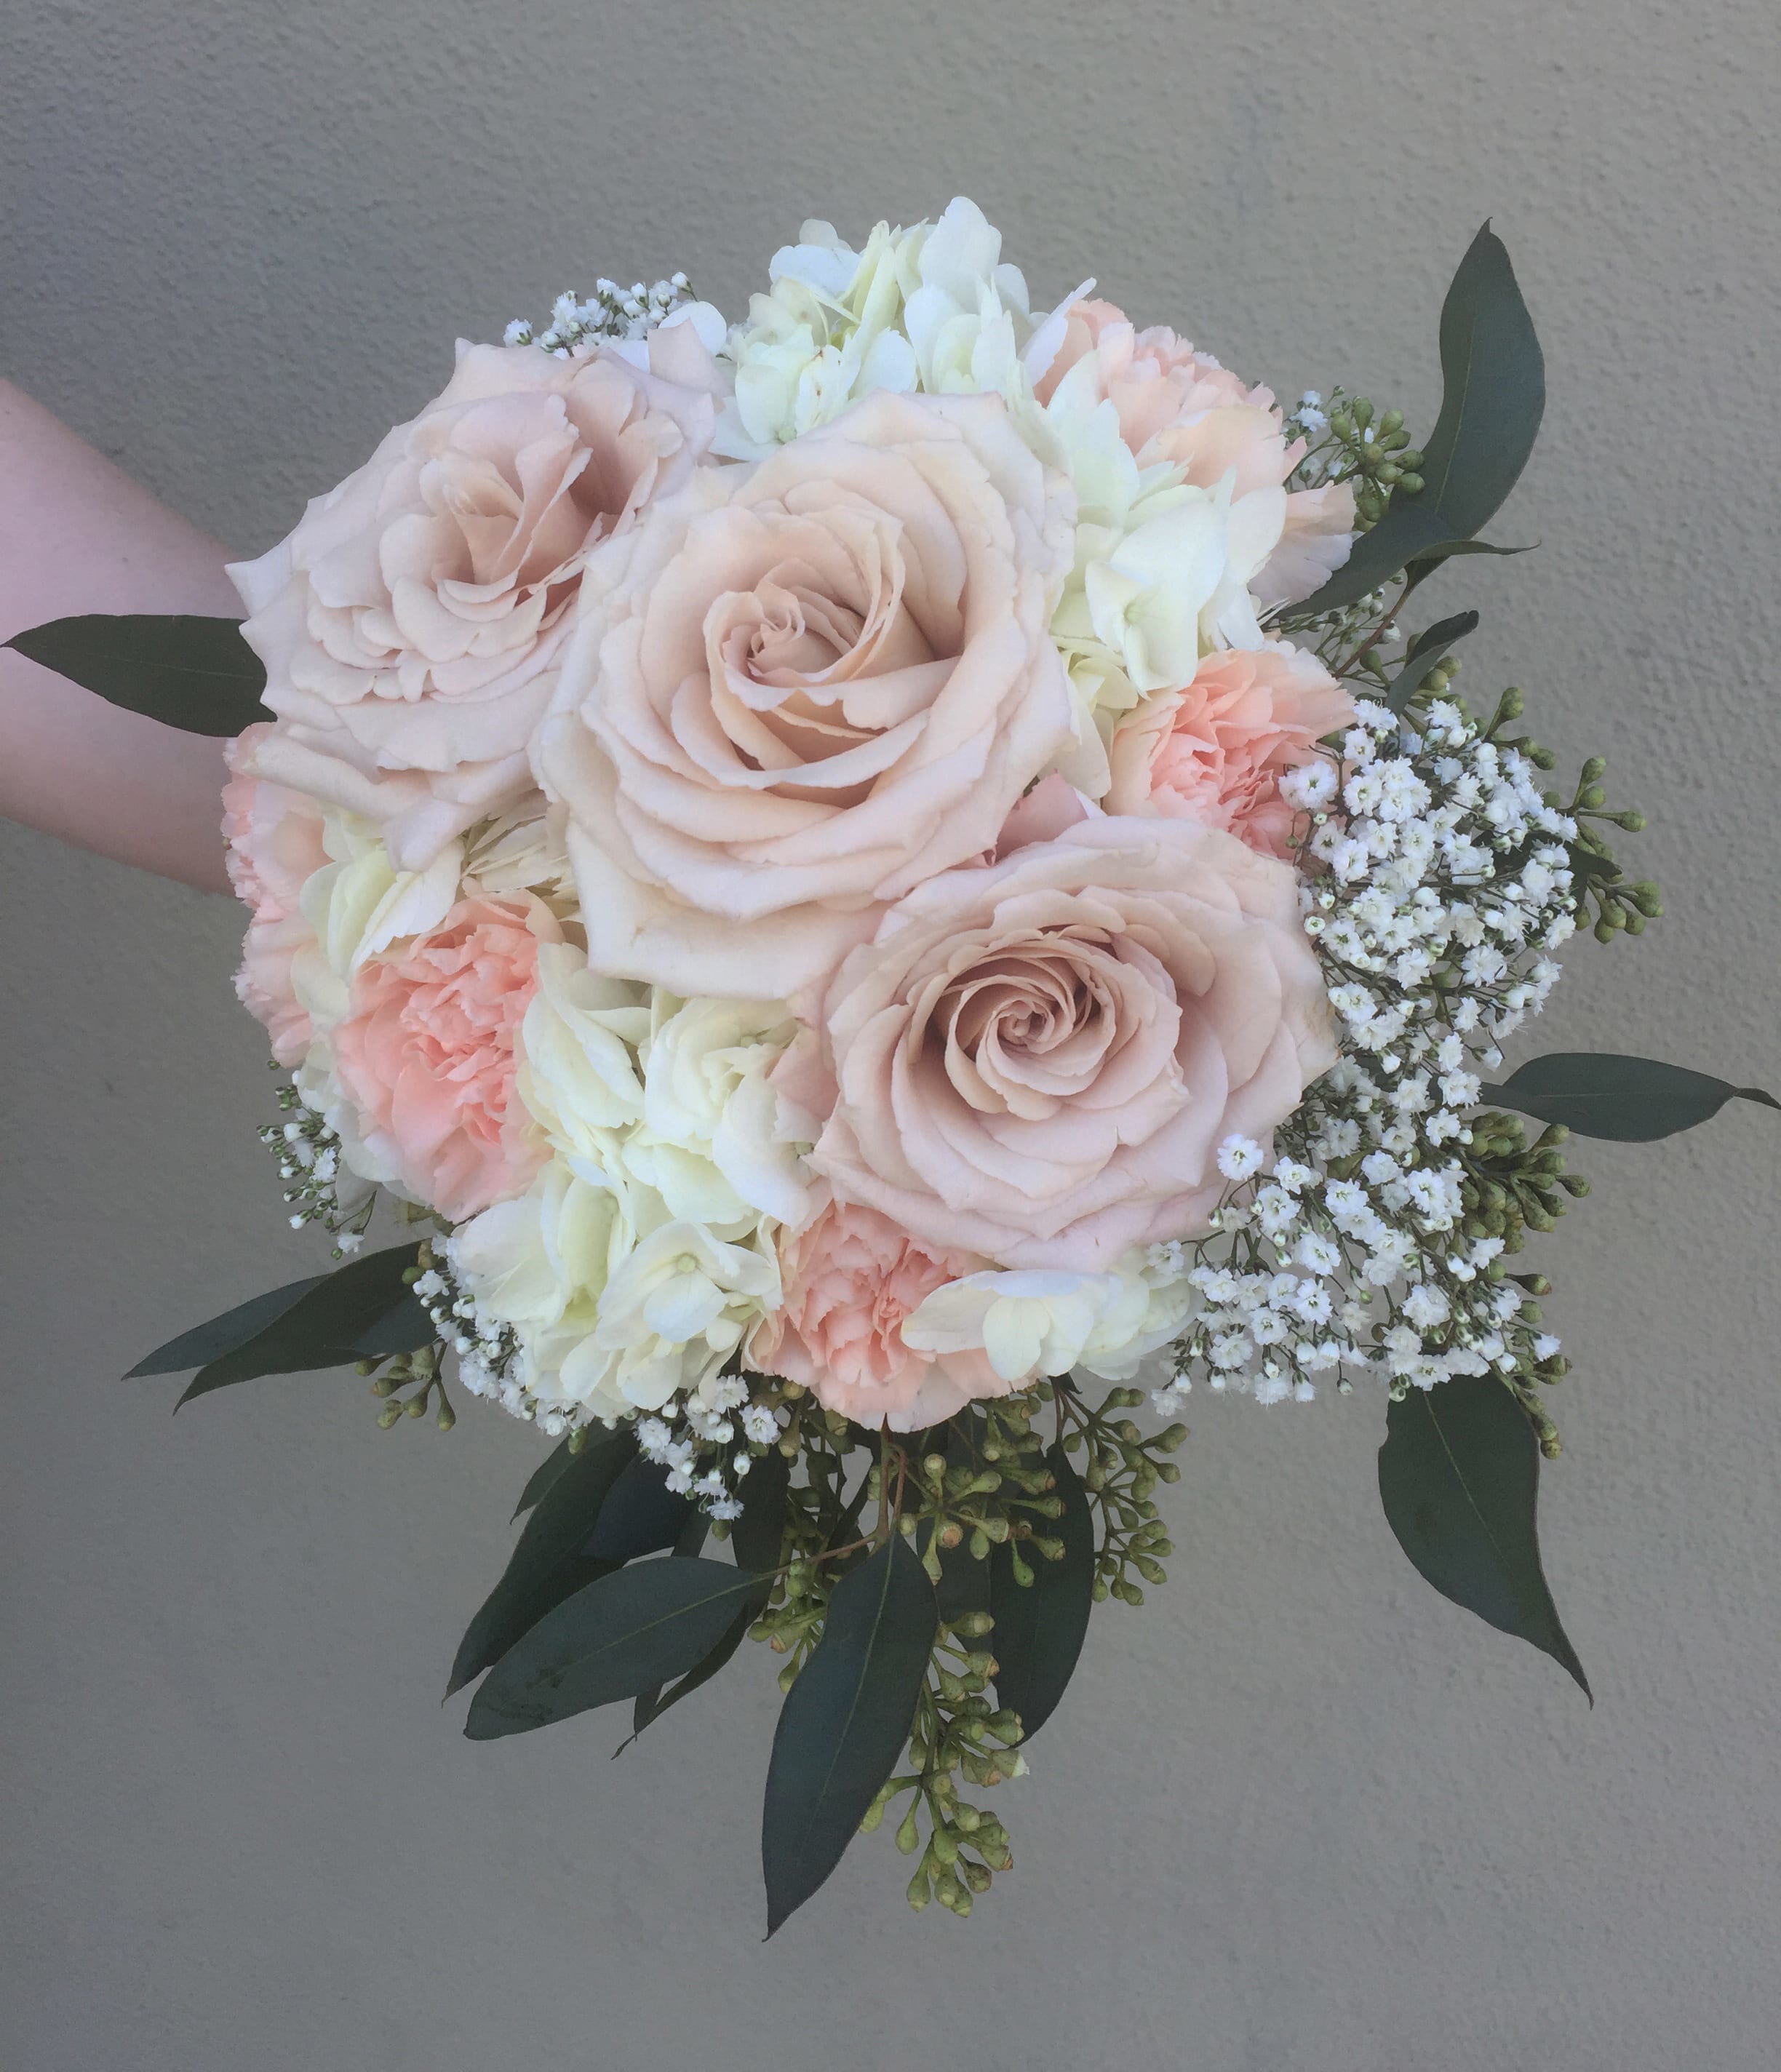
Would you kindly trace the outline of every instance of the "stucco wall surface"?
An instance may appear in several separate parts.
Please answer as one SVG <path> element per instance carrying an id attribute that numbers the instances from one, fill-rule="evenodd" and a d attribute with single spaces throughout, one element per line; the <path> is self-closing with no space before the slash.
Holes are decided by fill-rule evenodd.
<path id="1" fill-rule="evenodd" d="M 1598 1694 L 1593 1712 L 1550 1663 L 1448 1605 L 1406 1566 L 1376 1508 L 1377 1397 L 1281 1409 L 1201 1402 L 1171 1505 L 1179 1559 L 1145 1610 L 1096 1618 L 1084 1673 L 1005 1807 L 1019 1864 L 968 1924 L 907 1914 L 889 1842 L 860 1844 L 817 1902 L 763 1948 L 755 1848 L 775 1693 L 759 1651 L 613 1765 L 607 1718 L 477 1749 L 436 1702 L 458 1632 L 506 1555 L 508 1511 L 538 1442 L 492 1411 L 384 1436 L 350 1376 L 243 1387 L 170 1419 L 172 1386 L 117 1379 L 148 1344 L 303 1267 L 254 1134 L 270 1092 L 255 1032 L 230 997 L 232 910 L 0 826 L 5 1441 L 0 1450 L 6 1819 L 0 2062 L 20 2072 L 512 2072 L 1191 2067 L 1197 2072 L 1755 2072 L 1775 2062 L 1781 1666 L 1775 1117 L 1749 1108 L 1664 1148 L 1588 1147 L 1596 1194 L 1540 1251 L 1575 1363 L 1542 1519 L 1549 1572 Z M 733 313 L 806 212 L 857 230 L 973 195 L 1045 295 L 1082 279 L 1285 391 L 1343 380 L 1428 418 L 1439 291 L 1483 216 L 1507 239 L 1549 354 L 1549 430 L 1499 535 L 1540 551 L 1446 578 L 1428 609 L 1483 608 L 1466 683 L 1524 683 L 1543 737 L 1569 758 L 1606 746 L 1617 787 L 1653 816 L 1635 851 L 1670 907 L 1642 944 L 1581 945 L 1534 1047 L 1629 1047 L 1742 1076 L 1781 1079 L 1773 829 L 1781 445 L 1775 380 L 1781 32 L 1769 2 L 1158 0 L 470 2 L 7 1 L 0 72 L 0 367 L 185 511 L 257 552 L 445 378 L 454 335 L 488 337 L 567 285 L 685 268 Z"/>

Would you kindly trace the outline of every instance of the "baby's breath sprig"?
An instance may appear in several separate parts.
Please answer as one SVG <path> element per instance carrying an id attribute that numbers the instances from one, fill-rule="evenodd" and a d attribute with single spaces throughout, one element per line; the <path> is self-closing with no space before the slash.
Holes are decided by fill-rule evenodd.
<path id="1" fill-rule="evenodd" d="M 516 318 L 506 327 L 503 341 L 509 346 L 533 344 L 565 360 L 604 342 L 641 338 L 657 328 L 676 308 L 693 298 L 687 275 L 680 271 L 648 286 L 637 282 L 627 289 L 603 277 L 596 282 L 593 295 L 585 300 L 567 290 L 554 301 L 548 324 L 539 332 L 528 319 Z"/>
<path id="2" fill-rule="evenodd" d="M 281 1085 L 275 1097 L 284 1121 L 262 1126 L 257 1133 L 261 1142 L 278 1156 L 280 1176 L 287 1182 L 283 1198 L 291 1210 L 288 1219 L 293 1230 L 317 1223 L 335 1236 L 332 1256 L 340 1260 L 359 1251 L 376 1206 L 377 1190 L 356 1178 L 343 1163 L 339 1139 L 321 1112 L 308 1103 L 297 1083 Z"/>

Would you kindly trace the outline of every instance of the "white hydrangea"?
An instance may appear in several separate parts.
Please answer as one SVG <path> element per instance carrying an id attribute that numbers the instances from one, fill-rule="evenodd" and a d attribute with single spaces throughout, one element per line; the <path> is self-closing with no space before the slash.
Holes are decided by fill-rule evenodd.
<path id="1" fill-rule="evenodd" d="M 627 1142 L 624 1155 L 632 1170 L 660 1191 L 677 1216 L 702 1223 L 730 1235 L 745 1235 L 763 1216 L 796 1226 L 806 1219 L 812 1207 L 808 1175 L 798 1150 L 779 1136 L 779 1102 L 768 1077 L 796 1030 L 781 1005 L 701 998 L 683 1001 L 659 989 L 653 1002 L 652 1026 L 643 1050 L 643 1126 Z"/>
<path id="2" fill-rule="evenodd" d="M 836 417 L 857 398 L 874 390 L 1024 394 L 1061 342 L 1062 323 L 1034 317 L 1022 275 L 1001 259 L 1001 236 L 974 204 L 960 196 L 938 219 L 905 229 L 880 222 L 860 251 L 848 245 L 827 222 L 807 221 L 796 243 L 773 255 L 768 292 L 751 298 L 748 322 L 733 330 L 723 350 L 735 368 L 734 393 L 721 417 L 714 450 L 730 458 L 752 459 Z"/>
<path id="3" fill-rule="evenodd" d="M 692 1392 L 718 1379 L 718 1371 L 757 1321 L 778 1306 L 782 1291 L 775 1256 L 770 1247 L 726 1244 L 697 1223 L 677 1219 L 652 1231 L 625 1255 L 605 1289 L 586 1356 L 598 1370 L 597 1399 L 614 1410 L 657 1409 L 677 1395 Z"/>

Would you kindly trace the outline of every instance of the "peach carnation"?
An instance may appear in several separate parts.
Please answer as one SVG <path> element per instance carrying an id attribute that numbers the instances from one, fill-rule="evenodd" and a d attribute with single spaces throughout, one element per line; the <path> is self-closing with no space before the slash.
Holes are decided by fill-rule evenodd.
<path id="1" fill-rule="evenodd" d="M 315 933 L 299 908 L 302 886 L 329 861 L 323 846 L 322 812 L 313 798 L 248 775 L 244 765 L 273 729 L 264 722 L 250 726 L 224 750 L 230 775 L 222 793 L 226 868 L 236 894 L 253 911 L 235 983 L 238 998 L 266 1029 L 274 1059 L 286 1068 L 299 1063 L 313 1037 L 311 1017 L 298 999 L 292 974 L 295 958 L 315 944 Z"/>
<path id="2" fill-rule="evenodd" d="M 1072 304 L 1058 353 L 1035 389 L 1041 403 L 1049 403 L 1066 377 L 1089 384 L 1116 408 L 1122 438 L 1141 467 L 1166 462 L 1183 467 L 1188 483 L 1210 489 L 1230 475 L 1233 500 L 1282 489 L 1304 453 L 1303 442 L 1286 442 L 1281 410 L 1268 388 L 1252 387 L 1163 326 L 1137 331 L 1118 307 L 1097 299 Z M 1355 524 L 1352 494 L 1343 484 L 1286 493 L 1279 541 L 1251 586 L 1263 608 L 1296 601 L 1318 586 L 1348 556 Z"/>
<path id="3" fill-rule="evenodd" d="M 1048 626 L 1071 561 L 1073 503 L 1067 483 L 1033 457 L 997 397 L 876 393 L 747 471 L 704 470 L 592 571 L 556 705 L 536 748 L 540 779 L 570 810 L 570 848 L 596 968 L 689 993 L 784 999 L 825 976 L 887 904 L 918 882 L 993 846 L 1006 813 L 1072 733 L 1071 689 Z"/>
<path id="4" fill-rule="evenodd" d="M 981 1351 L 941 1357 L 912 1350 L 903 1340 L 903 1324 L 932 1292 L 977 1266 L 973 1256 L 928 1248 L 887 1217 L 870 1208 L 832 1200 L 800 1231 L 782 1234 L 779 1260 L 784 1305 L 759 1326 L 747 1350 L 751 1367 L 806 1385 L 822 1404 L 871 1429 L 916 1430 L 943 1420 L 977 1396 L 1006 1394 L 1015 1383 L 1000 1379 Z"/>
<path id="5" fill-rule="evenodd" d="M 1187 686 L 1155 695 L 1119 722 L 1109 742 L 1110 787 L 1103 803 L 1110 813 L 1194 819 L 1235 834 L 1251 847 L 1282 858 L 1289 857 L 1295 812 L 1280 795 L 1281 776 L 1317 755 L 1319 738 L 1353 723 L 1353 701 L 1314 656 L 1285 643 L 1270 643 L 1259 650 L 1220 650 L 1203 659 Z"/>
<path id="6" fill-rule="evenodd" d="M 335 1067 L 342 1091 L 356 1112 L 367 1177 L 389 1182 L 455 1223 L 524 1192 L 543 1161 L 543 1149 L 515 1089 L 518 1030 L 537 990 L 538 941 L 560 939 L 560 927 L 539 901 L 463 898 L 435 928 L 360 966 L 353 978 L 348 1016 L 331 1034 Z"/>
<path id="7" fill-rule="evenodd" d="M 452 381 L 417 418 L 391 431 L 363 467 L 309 508 L 293 533 L 259 560 L 230 569 L 249 613 L 242 631 L 269 671 L 265 700 L 282 724 L 254 748 L 251 768 L 378 823 L 398 869 L 422 869 L 453 836 L 529 788 L 527 741 L 548 704 L 585 560 L 595 543 L 625 530 L 651 498 L 683 479 L 706 447 L 714 421 L 712 363 L 689 324 L 656 334 L 647 371 L 611 351 L 562 361 L 533 347 L 462 346 Z"/>
<path id="8" fill-rule="evenodd" d="M 873 940 L 852 951 L 829 984 L 807 1035 L 776 1068 L 788 1105 L 825 1117 L 810 1161 L 839 1195 L 875 1207 L 929 1250 L 975 1251 L 998 1265 L 1101 1271 L 1128 1248 L 1195 1233 L 1220 1195 L 1216 1147 L 1233 1132 L 1265 1141 L 1337 1055 L 1321 973 L 1300 925 L 1294 870 L 1223 832 L 1185 820 L 1092 817 L 993 865 L 949 872 L 916 889 L 885 915 Z"/>

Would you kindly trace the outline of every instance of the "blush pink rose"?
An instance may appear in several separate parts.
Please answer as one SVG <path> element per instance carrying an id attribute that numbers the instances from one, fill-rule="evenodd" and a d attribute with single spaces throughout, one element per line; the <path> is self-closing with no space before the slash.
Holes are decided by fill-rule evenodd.
<path id="1" fill-rule="evenodd" d="M 1283 774 L 1318 756 L 1318 738 L 1353 724 L 1352 700 L 1314 656 L 1285 643 L 1271 643 L 1259 650 L 1222 650 L 1203 658 L 1188 686 L 1156 694 L 1119 721 L 1108 746 L 1111 784 L 1103 803 L 1109 813 L 1194 819 L 1235 834 L 1250 846 L 1283 859 L 1289 856 L 1296 813 L 1279 793 Z"/>
<path id="2" fill-rule="evenodd" d="M 274 1059 L 287 1069 L 300 1062 L 313 1037 L 311 1018 L 297 998 L 292 976 L 295 957 L 315 945 L 315 934 L 299 909 L 302 886 L 327 861 L 320 808 L 311 797 L 245 774 L 244 764 L 272 730 L 269 723 L 257 723 L 227 746 L 225 756 L 231 774 L 222 793 L 226 868 L 237 895 L 253 910 L 235 989 L 244 1005 L 266 1029 Z"/>
<path id="3" fill-rule="evenodd" d="M 1216 1148 L 1233 1132 L 1264 1142 L 1337 1056 L 1321 972 L 1302 929 L 1294 870 L 1222 832 L 1183 820 L 1091 818 L 989 866 L 955 870 L 919 886 L 885 915 L 872 941 L 852 951 L 829 984 L 813 1023 L 777 1069 L 788 1104 L 826 1117 L 810 1160 L 839 1196 L 875 1207 L 927 1248 L 978 1252 L 1002 1267 L 1101 1271 L 1128 1247 L 1195 1233 L 1220 1195 Z"/>
<path id="4" fill-rule="evenodd" d="M 540 781 L 569 808 L 570 851 L 597 968 L 692 993 L 784 999 L 824 976 L 889 903 L 922 879 L 992 847 L 1009 810 L 1071 734 L 1071 692 L 1048 624 L 1071 563 L 1074 503 L 1067 483 L 1028 450 L 999 397 L 877 393 L 746 471 L 704 470 L 592 571 L 555 709 L 536 750 Z"/>
<path id="5" fill-rule="evenodd" d="M 624 532 L 652 497 L 685 479 L 708 445 L 714 420 L 713 364 L 689 324 L 652 339 L 647 370 L 609 350 L 564 361 L 533 347 L 462 346 L 452 381 L 417 418 L 389 432 L 370 460 L 335 490 L 313 502 L 294 531 L 266 556 L 230 569 L 249 613 L 242 631 L 269 671 L 265 700 L 281 724 L 253 750 L 253 770 L 377 821 L 398 869 L 420 870 L 459 832 L 530 788 L 526 743 L 549 702 L 586 555 L 601 541 Z"/>
<path id="6" fill-rule="evenodd" d="M 1006 1393 L 1015 1384 L 1001 1379 L 981 1351 L 944 1356 L 916 1352 L 903 1342 L 903 1323 L 934 1289 L 977 1268 L 973 1255 L 930 1250 L 875 1210 L 830 1200 L 805 1227 L 781 1237 L 779 1258 L 784 1299 L 783 1307 L 758 1326 L 747 1351 L 750 1367 L 809 1387 L 821 1404 L 871 1429 L 918 1430 L 950 1416 L 971 1399 Z"/>
<path id="7" fill-rule="evenodd" d="M 1124 440 L 1141 466 L 1166 462 L 1183 467 L 1188 483 L 1210 489 L 1231 475 L 1233 500 L 1282 490 L 1304 452 L 1304 442 L 1285 438 L 1282 414 L 1270 389 L 1252 387 L 1163 326 L 1138 331 L 1115 305 L 1085 299 L 1071 306 L 1060 348 L 1036 388 L 1041 402 L 1049 402 L 1067 376 L 1114 404 Z M 1278 544 L 1251 586 L 1262 608 L 1297 601 L 1316 588 L 1347 557 L 1355 525 L 1352 494 L 1344 484 L 1285 493 Z"/>
<path id="8" fill-rule="evenodd" d="M 437 928 L 407 941 L 386 957 L 368 960 L 353 976 L 349 1014 L 331 1033 L 335 1067 L 341 1088 L 356 1112 L 368 1177 L 386 1179 L 455 1223 L 523 1193 L 542 1165 L 545 1153 L 515 1089 L 519 1029 L 537 989 L 537 941 L 560 939 L 561 930 L 540 902 L 472 898 L 459 902 Z"/>

